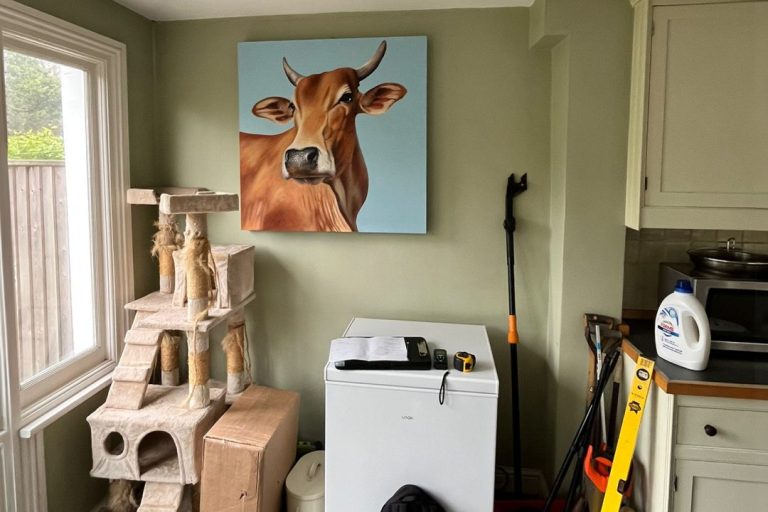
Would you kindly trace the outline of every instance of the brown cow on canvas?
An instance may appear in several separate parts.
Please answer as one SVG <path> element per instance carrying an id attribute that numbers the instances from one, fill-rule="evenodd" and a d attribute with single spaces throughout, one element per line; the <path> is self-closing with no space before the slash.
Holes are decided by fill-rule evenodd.
<path id="1" fill-rule="evenodd" d="M 283 125 L 293 120 L 293 126 L 285 132 L 275 135 L 240 133 L 241 183 L 241 224 L 243 229 L 287 231 L 357 231 L 356 218 L 368 194 L 368 174 L 356 132 L 355 117 L 360 113 L 375 115 L 383 114 L 406 94 L 406 88 L 396 83 L 379 84 L 363 94 L 359 89 L 360 82 L 376 70 L 386 51 L 386 41 L 382 41 L 372 58 L 358 69 L 342 68 L 307 76 L 297 73 L 283 57 L 284 72 L 295 87 L 293 101 L 280 97 L 269 97 L 255 103 L 252 114 Z"/>

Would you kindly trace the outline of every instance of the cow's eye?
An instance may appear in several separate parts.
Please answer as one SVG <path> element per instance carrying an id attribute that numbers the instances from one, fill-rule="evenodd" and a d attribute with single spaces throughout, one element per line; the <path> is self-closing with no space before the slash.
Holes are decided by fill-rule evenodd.
<path id="1" fill-rule="evenodd" d="M 339 102 L 342 103 L 351 103 L 353 98 L 352 93 L 348 92 L 346 92 L 340 97 Z"/>
<path id="2" fill-rule="evenodd" d="M 289 104 L 288 108 L 291 112 L 295 112 L 296 108 L 293 102 L 292 102 L 290 103 Z"/>

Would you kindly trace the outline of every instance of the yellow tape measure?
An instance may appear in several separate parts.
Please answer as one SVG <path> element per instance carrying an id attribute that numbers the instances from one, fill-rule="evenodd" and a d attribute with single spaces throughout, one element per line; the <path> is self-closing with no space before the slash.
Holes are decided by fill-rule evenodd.
<path id="1" fill-rule="evenodd" d="M 622 424 L 603 502 L 601 512 L 618 512 L 621 506 L 635 449 L 638 434 L 652 380 L 654 361 L 639 356 L 636 364 Z"/>
<path id="2" fill-rule="evenodd" d="M 465 373 L 470 372 L 474 369 L 476 362 L 476 357 L 472 354 L 464 351 L 455 353 L 453 364 L 455 369 Z"/>

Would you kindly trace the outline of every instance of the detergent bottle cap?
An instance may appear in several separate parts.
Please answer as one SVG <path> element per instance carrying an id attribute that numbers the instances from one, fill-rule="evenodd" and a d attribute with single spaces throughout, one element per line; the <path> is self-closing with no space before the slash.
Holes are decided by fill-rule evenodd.
<path id="1" fill-rule="evenodd" d="M 682 280 L 677 280 L 674 292 L 693 294 L 693 289 L 690 281 L 685 279 L 680 279 Z"/>

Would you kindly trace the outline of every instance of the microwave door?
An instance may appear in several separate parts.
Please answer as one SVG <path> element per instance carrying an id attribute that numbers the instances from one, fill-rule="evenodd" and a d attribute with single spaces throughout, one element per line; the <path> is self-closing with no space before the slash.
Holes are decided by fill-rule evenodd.
<path id="1" fill-rule="evenodd" d="M 759 282 L 699 281 L 695 293 L 705 306 L 709 319 L 712 336 L 712 348 L 722 350 L 768 352 L 768 283 Z"/>

